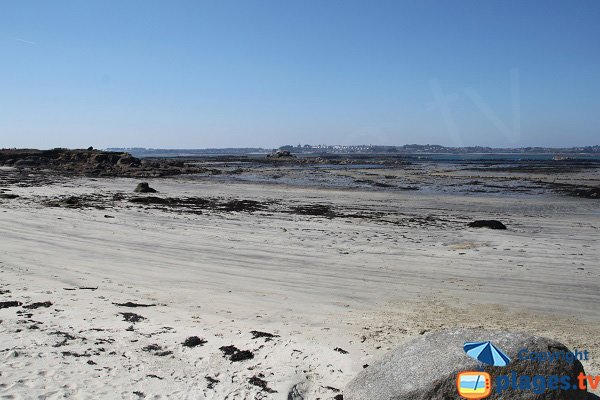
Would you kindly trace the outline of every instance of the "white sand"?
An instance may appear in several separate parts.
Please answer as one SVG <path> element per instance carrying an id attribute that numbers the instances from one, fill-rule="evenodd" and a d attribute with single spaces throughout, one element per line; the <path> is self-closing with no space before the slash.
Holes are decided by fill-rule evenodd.
<path id="1" fill-rule="evenodd" d="M 0 309 L 0 398 L 139 398 L 134 392 L 144 393 L 146 398 L 285 399 L 294 384 L 306 392 L 306 398 L 332 398 L 369 360 L 422 331 L 459 326 L 481 326 L 523 330 L 559 339 L 572 348 L 591 350 L 592 361 L 584 364 L 588 373 L 599 374 L 600 252 L 597 244 L 600 210 L 597 201 L 554 196 L 483 197 L 321 190 L 247 184 L 219 184 L 180 178 L 150 181 L 165 196 L 219 196 L 258 200 L 278 200 L 280 209 L 295 203 L 324 203 L 348 210 L 384 211 L 396 224 L 366 219 L 312 217 L 279 212 L 234 213 L 208 212 L 198 215 L 122 207 L 108 210 L 51 208 L 40 205 L 43 196 L 97 193 L 111 195 L 119 191 L 129 194 L 136 182 L 128 179 L 82 180 L 40 188 L 10 188 L 22 198 L 0 202 L 0 290 L 11 290 L 0 301 L 52 301 L 52 307 L 31 310 L 31 318 L 15 313 L 23 308 Z M 500 219 L 510 227 L 507 231 L 465 228 L 465 221 L 484 218 Z M 218 348 L 227 344 L 255 352 L 253 360 L 229 362 Z M 146 317 L 131 330 L 118 312 L 133 312 Z M 193 334 L 208 340 L 203 347 L 185 348 L 180 343 Z M 267 393 L 247 380 L 260 375 L 276 393 Z M 424 226 L 409 219 L 429 215 L 447 221 Z M 141 349 L 153 343 L 174 353 L 163 357 Z M 250 338 L 252 329 L 280 335 L 270 341 Z M 147 308 L 125 308 L 113 304 L 127 301 L 158 304 Z M 208 389 L 206 375 L 221 381 Z M 65 337 L 56 331 L 75 337 L 56 347 Z M 97 290 L 65 289 L 97 286 Z"/>

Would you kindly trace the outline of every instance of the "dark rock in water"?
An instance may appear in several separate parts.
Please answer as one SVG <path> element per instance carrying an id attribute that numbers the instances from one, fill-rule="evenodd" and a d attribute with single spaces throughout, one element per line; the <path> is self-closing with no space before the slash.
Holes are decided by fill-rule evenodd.
<path id="1" fill-rule="evenodd" d="M 196 336 L 192 336 L 188 338 L 183 342 L 183 346 L 187 347 L 191 347 L 202 346 L 207 343 L 207 341 Z"/>
<path id="2" fill-rule="evenodd" d="M 450 331 L 443 331 L 426 334 L 404 344 L 388 353 L 365 369 L 349 382 L 344 391 L 344 399 L 349 400 L 432 400 L 462 399 L 457 392 L 457 374 L 464 371 L 477 371 L 483 365 L 466 354 L 463 349 L 464 342 L 490 341 L 512 359 L 506 367 L 485 366 L 483 370 L 491 375 L 492 393 L 487 399 L 536 400 L 586 400 L 587 394 L 585 390 L 576 389 L 578 382 L 577 376 L 585 370 L 577 359 L 571 363 L 564 359 L 542 362 L 518 358 L 518 354 L 523 348 L 530 352 L 570 352 L 564 345 L 551 339 L 520 333 L 474 329 L 461 329 Z M 550 382 L 550 376 L 569 376 L 568 390 L 559 384 L 557 390 L 542 390 L 538 380 L 533 380 L 533 376 L 541 376 L 546 382 Z M 522 389 L 511 387 L 507 380 L 514 376 L 526 385 L 528 380 L 529 389 Z M 497 387 L 500 381 L 504 387 Z"/>
<path id="3" fill-rule="evenodd" d="M 49 301 L 45 301 L 47 302 L 37 302 L 27 305 L 23 306 L 23 308 L 30 309 L 36 309 L 41 307 L 46 308 L 50 307 L 53 303 Z"/>
<path id="4" fill-rule="evenodd" d="M 495 220 L 477 220 L 468 224 L 469 227 L 478 228 L 486 228 L 493 229 L 506 230 L 507 228 L 502 222 Z"/>
<path id="5" fill-rule="evenodd" d="M 134 190 L 134 192 L 141 193 L 155 193 L 157 192 L 155 189 L 151 188 L 147 182 L 142 182 L 138 184 Z"/>
<path id="6" fill-rule="evenodd" d="M 19 195 L 13 194 L 4 193 L 0 193 L 0 199 L 15 199 L 19 197 Z"/>
<path id="7" fill-rule="evenodd" d="M 3 302 L 0 302 L 0 309 L 12 307 L 17 307 L 22 305 L 22 303 L 17 301 L 7 301 Z"/>

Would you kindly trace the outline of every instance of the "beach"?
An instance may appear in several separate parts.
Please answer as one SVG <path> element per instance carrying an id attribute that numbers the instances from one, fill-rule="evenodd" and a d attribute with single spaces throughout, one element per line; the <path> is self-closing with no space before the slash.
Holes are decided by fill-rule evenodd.
<path id="1" fill-rule="evenodd" d="M 596 352 L 599 342 L 600 299 L 597 237 L 600 220 L 598 201 L 553 194 L 488 194 L 480 196 L 457 193 L 434 194 L 418 191 L 381 191 L 225 181 L 181 176 L 147 180 L 158 194 L 133 194 L 138 178 L 60 178 L 50 183 L 32 185 L 4 184 L 5 192 L 17 196 L 0 202 L 0 301 L 21 303 L 0 310 L 0 353 L 5 367 L 0 376 L 0 395 L 6 398 L 129 398 L 284 399 L 341 398 L 344 385 L 372 360 L 412 337 L 447 328 L 480 327 L 524 331 L 560 340 L 571 348 L 591 350 L 591 359 L 583 363 L 588 374 L 600 373 Z M 506 230 L 469 228 L 467 223 L 481 219 L 496 219 L 508 226 Z M 200 338 L 194 346 L 183 345 L 190 336 Z"/>

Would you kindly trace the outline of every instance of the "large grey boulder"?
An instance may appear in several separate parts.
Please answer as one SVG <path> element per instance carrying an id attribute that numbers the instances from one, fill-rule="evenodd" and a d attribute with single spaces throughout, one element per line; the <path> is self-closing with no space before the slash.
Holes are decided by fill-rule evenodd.
<path id="1" fill-rule="evenodd" d="M 531 352 L 552 352 L 569 351 L 564 345 L 551 339 L 520 333 L 474 329 L 459 329 L 451 331 L 441 331 L 427 334 L 406 343 L 385 355 L 362 371 L 345 387 L 344 400 L 438 400 L 463 399 L 458 394 L 456 384 L 457 373 L 465 371 L 477 370 L 484 365 L 466 355 L 463 349 L 464 342 L 490 341 L 511 358 L 510 364 L 505 367 L 485 366 L 484 371 L 490 373 L 492 380 L 492 394 L 486 399 L 584 400 L 587 396 L 586 391 L 576 390 L 572 387 L 577 383 L 577 376 L 584 370 L 578 359 L 570 363 L 564 359 L 551 362 L 541 362 L 517 359 L 518 352 L 523 348 Z M 571 390 L 514 390 L 510 388 L 498 393 L 495 377 L 507 375 L 511 377 L 514 372 L 518 376 L 543 376 L 546 381 L 550 375 L 567 376 L 571 377 Z M 540 387 L 541 378 L 537 378 L 532 386 Z"/>

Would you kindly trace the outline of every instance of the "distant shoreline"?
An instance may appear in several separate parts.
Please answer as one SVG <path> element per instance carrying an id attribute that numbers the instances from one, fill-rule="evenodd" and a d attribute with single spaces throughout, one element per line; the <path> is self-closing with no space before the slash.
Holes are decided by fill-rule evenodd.
<path id="1" fill-rule="evenodd" d="M 129 148 L 107 148 L 106 151 L 127 152 L 137 157 L 166 157 L 227 156 L 238 156 L 242 155 L 251 156 L 270 154 L 278 150 L 284 150 L 298 156 L 350 155 L 363 156 L 392 156 L 396 155 L 409 156 L 437 156 L 460 155 L 464 156 L 473 155 L 489 156 L 494 155 L 522 155 L 535 156 L 540 155 L 563 156 L 583 156 L 600 157 L 600 145 L 564 148 L 543 147 L 497 148 L 475 146 L 465 147 L 449 147 L 434 145 L 375 146 L 368 145 L 354 146 L 317 146 L 306 145 L 302 146 L 282 146 L 276 149 L 241 147 L 243 148 L 215 148 L 181 149 Z"/>

